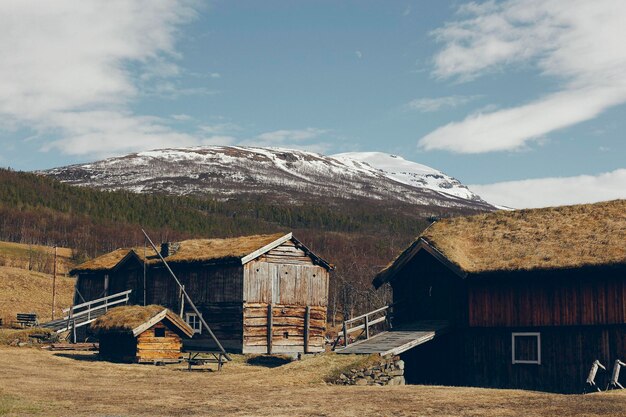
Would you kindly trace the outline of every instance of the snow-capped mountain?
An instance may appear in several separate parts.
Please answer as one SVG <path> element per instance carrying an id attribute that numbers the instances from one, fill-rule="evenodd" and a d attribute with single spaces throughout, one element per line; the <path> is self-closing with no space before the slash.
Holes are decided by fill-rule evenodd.
<path id="1" fill-rule="evenodd" d="M 307 202 L 325 197 L 332 199 L 367 199 L 392 202 L 397 201 L 426 206 L 466 208 L 474 210 L 492 210 L 493 206 L 484 201 L 457 180 L 433 168 L 406 160 L 398 156 L 375 152 L 347 153 L 328 156 L 306 151 L 281 149 L 231 146 L 211 146 L 190 148 L 162 149 L 136 153 L 85 164 L 72 165 L 39 172 L 70 184 L 112 190 L 127 190 L 142 193 L 161 192 L 178 195 L 192 195 L 228 198 L 267 196 L 290 202 Z"/>

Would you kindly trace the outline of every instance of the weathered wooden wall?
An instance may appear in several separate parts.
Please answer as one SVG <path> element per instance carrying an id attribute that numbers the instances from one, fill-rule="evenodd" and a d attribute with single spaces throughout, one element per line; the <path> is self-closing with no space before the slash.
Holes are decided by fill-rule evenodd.
<path id="1" fill-rule="evenodd" d="M 319 352 L 324 350 L 324 338 L 326 327 L 326 311 L 328 295 L 329 273 L 325 268 L 314 264 L 311 258 L 302 250 L 298 248 L 291 242 L 287 242 L 244 266 L 244 283 L 243 294 L 245 302 L 243 312 L 243 353 L 269 353 Z M 268 305 L 271 305 L 271 341 L 268 335 L 270 330 L 269 321 L 270 313 Z M 308 333 L 305 325 L 307 310 L 307 305 L 309 310 Z M 305 348 L 305 332 L 308 336 L 308 342 Z"/>
<path id="2" fill-rule="evenodd" d="M 394 308 L 393 320 L 394 324 L 400 324 L 409 323 L 421 320 L 446 320 L 458 326 L 467 325 L 467 293 L 466 282 L 447 268 L 425 251 L 420 251 L 404 268 L 392 283 Z"/>
<path id="3" fill-rule="evenodd" d="M 136 361 L 140 363 L 167 362 L 178 362 L 182 357 L 181 348 L 182 350 L 182 339 L 177 333 L 171 330 L 161 322 L 155 325 L 137 336 Z M 155 329 L 165 329 L 165 337 L 155 337 Z"/>
<path id="4" fill-rule="evenodd" d="M 325 268 L 315 265 L 310 258 L 300 249 L 295 247 L 291 241 L 286 243 L 244 266 L 244 284 L 243 299 L 249 303 L 271 303 L 275 304 L 323 306 L 327 305 L 329 279 L 329 273 Z"/>
<path id="5" fill-rule="evenodd" d="M 544 326 L 614 324 L 626 324 L 626 267 L 599 267 L 570 270 L 539 271 L 490 274 L 468 278 L 469 286 L 468 296 L 469 302 L 469 325 L 483 327 L 506 326 Z"/>
<path id="6" fill-rule="evenodd" d="M 597 381 L 599 386 L 606 387 L 608 377 L 616 359 L 624 359 L 626 348 L 626 324 L 613 326 L 564 326 L 521 328 L 469 328 L 463 335 L 465 350 L 463 374 L 468 379 L 460 380 L 460 384 L 488 387 L 528 389 L 568 393 L 581 393 L 593 361 L 598 360 L 610 369 L 607 373 L 598 373 Z M 541 332 L 541 364 L 512 364 L 512 350 L 511 335 L 512 331 L 526 331 Z"/>
<path id="7" fill-rule="evenodd" d="M 220 342 L 224 347 L 232 351 L 240 351 L 243 338 L 242 314 L 243 304 L 242 292 L 243 284 L 243 266 L 234 264 L 218 265 L 210 265 L 192 264 L 188 266 L 172 265 L 173 270 Z M 148 304 L 162 304 L 178 314 L 181 310 L 181 292 L 174 280 L 164 268 L 150 268 L 148 275 Z M 185 340 L 185 346 L 192 348 L 201 348 L 212 349 L 217 348 L 204 328 L 201 333 L 193 336 L 192 340 Z M 194 311 L 185 302 L 183 315 Z"/>
<path id="8" fill-rule="evenodd" d="M 100 298 L 104 296 L 104 272 L 85 272 L 79 274 L 77 279 L 76 286 L 77 291 L 74 295 L 74 304 L 78 304 L 82 303 L 84 297 L 84 301 L 88 301 Z M 78 292 L 80 292 L 80 297 L 78 293 Z"/>

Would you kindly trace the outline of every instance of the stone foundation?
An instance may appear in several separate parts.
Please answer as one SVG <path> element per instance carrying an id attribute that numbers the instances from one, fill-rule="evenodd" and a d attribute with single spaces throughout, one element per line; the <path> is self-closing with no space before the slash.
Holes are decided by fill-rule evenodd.
<path id="1" fill-rule="evenodd" d="M 379 362 L 360 369 L 351 369 L 339 375 L 339 377 L 334 384 L 345 385 L 405 385 L 404 370 L 404 361 L 398 356 L 391 357 L 381 358 Z"/>

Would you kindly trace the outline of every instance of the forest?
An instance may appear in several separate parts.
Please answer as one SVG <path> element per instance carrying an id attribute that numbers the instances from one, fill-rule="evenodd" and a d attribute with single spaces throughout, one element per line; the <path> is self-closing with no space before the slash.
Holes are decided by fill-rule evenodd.
<path id="1" fill-rule="evenodd" d="M 0 169 L 0 240 L 29 244 L 54 245 L 72 248 L 74 260 L 79 262 L 117 248 L 145 244 L 140 228 L 145 228 L 155 242 L 196 238 L 225 237 L 290 231 L 311 249 L 335 265 L 336 269 L 331 278 L 329 318 L 337 314 L 348 317 L 378 306 L 388 301 L 388 289 L 373 290 L 371 281 L 376 272 L 389 262 L 428 225 L 434 216 L 448 216 L 451 212 L 430 207 L 419 207 L 394 203 L 340 199 L 303 204 L 285 203 L 262 198 L 225 200 L 216 195 L 205 198 L 132 193 L 121 191 L 101 191 L 83 187 L 70 186 L 40 175 Z"/>

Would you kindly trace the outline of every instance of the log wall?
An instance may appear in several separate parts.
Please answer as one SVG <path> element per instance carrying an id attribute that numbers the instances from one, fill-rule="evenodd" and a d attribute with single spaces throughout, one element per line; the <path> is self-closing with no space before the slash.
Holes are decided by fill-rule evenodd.
<path id="1" fill-rule="evenodd" d="M 243 353 L 290 353 L 305 352 L 305 344 L 306 306 L 276 305 L 271 305 L 271 316 L 269 304 L 264 303 L 246 303 L 243 310 L 244 340 Z M 326 307 L 318 306 L 309 306 L 308 333 L 308 345 L 305 353 L 319 352 L 324 351 L 324 339 L 326 327 Z M 271 341 L 268 335 L 271 328 Z"/>
<path id="2" fill-rule="evenodd" d="M 177 333 L 171 330 L 161 322 L 155 325 L 137 336 L 136 361 L 140 363 L 167 362 L 179 362 L 182 358 L 182 339 Z M 165 337 L 155 337 L 155 329 L 164 329 L 165 333 Z"/>

